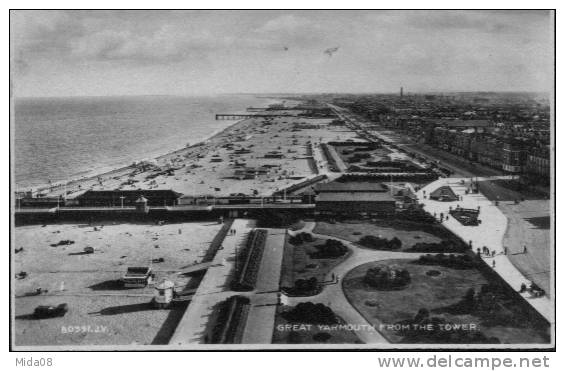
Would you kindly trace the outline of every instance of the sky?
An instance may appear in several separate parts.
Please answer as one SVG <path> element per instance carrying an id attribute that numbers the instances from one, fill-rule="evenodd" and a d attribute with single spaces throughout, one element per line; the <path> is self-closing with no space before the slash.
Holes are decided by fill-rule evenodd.
<path id="1" fill-rule="evenodd" d="M 552 15 L 547 11 L 241 11 L 19 11 L 10 11 L 11 84 L 13 95 L 20 97 L 43 96 L 178 95 L 209 95 L 229 93 L 374 93 L 397 92 L 402 85 L 406 92 L 476 91 L 524 91 L 547 92 L 553 87 L 553 46 Z M 324 53 L 333 48 L 337 51 Z"/>

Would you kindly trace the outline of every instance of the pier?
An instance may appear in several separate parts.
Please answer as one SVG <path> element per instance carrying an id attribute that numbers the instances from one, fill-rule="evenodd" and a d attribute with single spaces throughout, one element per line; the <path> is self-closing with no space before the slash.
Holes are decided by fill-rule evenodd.
<path id="1" fill-rule="evenodd" d="M 216 120 L 236 120 L 247 119 L 257 117 L 267 118 L 286 116 L 292 116 L 289 114 L 236 114 L 226 113 L 222 113 L 220 114 L 216 114 L 215 117 Z"/>

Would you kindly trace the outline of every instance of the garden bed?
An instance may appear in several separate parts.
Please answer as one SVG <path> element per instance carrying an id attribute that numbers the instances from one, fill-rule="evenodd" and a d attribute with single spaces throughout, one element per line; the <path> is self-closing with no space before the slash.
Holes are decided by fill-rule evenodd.
<path id="1" fill-rule="evenodd" d="M 508 291 L 506 287 L 498 286 L 487 278 L 476 268 L 456 269 L 435 265 L 419 265 L 415 260 L 398 259 L 374 262 L 362 265 L 349 272 L 344 279 L 343 284 L 345 295 L 352 305 L 390 341 L 394 343 L 499 343 L 515 344 L 534 343 L 549 343 L 549 327 L 531 319 L 527 305 Z M 408 270 L 412 281 L 400 290 L 381 290 L 367 285 L 364 281 L 367 270 L 385 264 Z M 406 325 L 410 326 L 415 323 L 424 324 L 432 324 L 435 331 L 423 328 L 417 331 L 401 331 L 395 326 Z M 475 297 L 481 296 L 480 304 L 473 306 L 466 305 L 465 299 L 472 288 Z M 446 324 L 461 326 L 459 330 L 447 329 Z M 428 316 L 424 318 L 420 309 L 428 312 Z M 442 324 L 443 330 L 438 330 Z"/>
<path id="2" fill-rule="evenodd" d="M 268 231 L 263 229 L 254 229 L 249 234 L 245 246 L 238 255 L 235 267 L 234 277 L 230 285 L 232 290 L 237 291 L 249 291 L 254 290 L 258 272 L 260 266 Z"/>
<path id="3" fill-rule="evenodd" d="M 343 261 L 349 256 L 350 252 L 344 245 L 345 250 L 339 251 L 335 250 L 340 253 L 331 256 L 333 257 L 320 255 L 320 245 L 326 245 L 329 239 L 323 238 L 314 238 L 307 241 L 302 240 L 298 243 L 294 244 L 290 243 L 288 238 L 285 243 L 281 275 L 281 288 L 286 289 L 292 288 L 302 281 L 304 290 L 300 295 L 296 291 L 290 290 L 286 290 L 287 294 L 294 296 L 310 296 L 319 293 L 324 286 L 319 285 L 326 279 L 326 275 L 336 266 Z M 317 287 L 309 289 L 308 282 L 312 283 L 313 278 L 318 285 L 310 284 Z"/>
<path id="4" fill-rule="evenodd" d="M 212 327 L 208 333 L 206 342 L 213 344 L 236 344 L 241 342 L 250 306 L 250 300 L 242 296 L 232 296 L 226 300 L 217 304 L 213 314 L 210 323 Z"/>
<path id="5" fill-rule="evenodd" d="M 419 230 L 408 230 L 386 225 L 381 227 L 378 222 L 360 221 L 353 221 L 349 222 L 339 222 L 332 224 L 325 222 L 318 222 L 313 232 L 343 239 L 357 244 L 365 236 L 372 236 L 389 240 L 396 238 L 401 241 L 401 247 L 396 251 L 403 251 L 409 249 L 418 243 L 441 243 L 442 239 L 430 233 Z"/>

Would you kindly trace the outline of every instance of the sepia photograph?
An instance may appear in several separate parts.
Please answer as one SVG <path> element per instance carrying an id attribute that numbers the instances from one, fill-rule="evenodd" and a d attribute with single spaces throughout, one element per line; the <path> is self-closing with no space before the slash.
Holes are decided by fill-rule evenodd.
<path id="1" fill-rule="evenodd" d="M 9 11 L 10 244 L 9 249 L 10 350 L 14 351 L 289 350 L 551 350 L 555 348 L 555 10 L 546 10 L 66 10 L 13 10 Z"/>

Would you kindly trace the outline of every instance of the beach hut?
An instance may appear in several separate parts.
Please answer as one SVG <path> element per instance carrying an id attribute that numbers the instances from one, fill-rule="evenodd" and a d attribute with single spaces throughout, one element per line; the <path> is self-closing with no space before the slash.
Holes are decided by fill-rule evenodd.
<path id="1" fill-rule="evenodd" d="M 145 213 L 148 213 L 149 210 L 148 205 L 148 201 L 144 196 L 140 196 L 135 202 L 135 206 L 137 211 Z"/>
<path id="2" fill-rule="evenodd" d="M 157 308 L 167 308 L 173 300 L 174 294 L 174 283 L 167 279 L 166 279 L 155 286 L 155 291 L 153 301 L 154 306 Z"/>
<path id="3" fill-rule="evenodd" d="M 141 288 L 146 286 L 152 282 L 153 275 L 151 267 L 128 267 L 126 272 L 121 280 L 125 288 Z"/>

